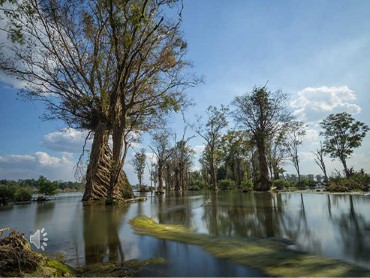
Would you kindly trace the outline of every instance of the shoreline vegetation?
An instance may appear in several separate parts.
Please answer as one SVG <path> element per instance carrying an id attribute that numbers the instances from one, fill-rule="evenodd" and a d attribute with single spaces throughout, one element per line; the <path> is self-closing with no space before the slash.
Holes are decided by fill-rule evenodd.
<path id="1" fill-rule="evenodd" d="M 155 264 L 156 266 L 167 263 L 163 258 L 153 258 L 141 261 L 137 260 L 129 260 L 124 262 L 120 265 L 108 262 L 106 263 L 80 267 L 71 267 L 60 260 L 48 257 L 42 253 L 38 253 L 33 251 L 29 243 L 20 232 L 12 231 L 9 236 L 2 239 L 0 237 L 0 276 L 4 277 L 21 277 L 25 276 L 38 277 L 130 277 L 139 271 L 141 267 Z"/>
<path id="2" fill-rule="evenodd" d="M 73 192 L 84 192 L 84 184 L 76 182 L 55 181 L 51 181 L 41 175 L 37 180 L 33 179 L 27 179 L 15 181 L 13 180 L 6 180 L 4 179 L 0 180 L 0 206 L 9 203 L 16 203 L 20 204 L 24 203 L 28 203 L 32 201 L 43 202 L 52 199 L 51 195 L 52 196 L 58 193 Z M 37 197 L 35 198 L 34 194 L 37 194 Z"/>

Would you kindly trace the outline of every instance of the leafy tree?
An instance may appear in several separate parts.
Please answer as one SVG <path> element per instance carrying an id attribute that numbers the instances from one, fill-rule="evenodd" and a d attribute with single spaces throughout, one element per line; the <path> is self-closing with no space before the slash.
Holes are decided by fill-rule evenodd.
<path id="1" fill-rule="evenodd" d="M 26 202 L 31 201 L 32 197 L 32 194 L 29 188 L 19 188 L 15 193 L 14 198 L 16 202 Z"/>
<path id="2" fill-rule="evenodd" d="M 16 42 L 0 54 L 0 69 L 20 80 L 26 85 L 22 91 L 28 97 L 45 102 L 49 108 L 45 118 L 50 119 L 60 119 L 75 128 L 88 130 L 94 136 L 86 177 L 85 200 L 107 198 L 111 202 L 114 197 L 132 197 L 132 192 L 126 183 L 122 170 L 135 131 L 144 131 L 155 127 L 156 119 L 169 112 L 180 109 L 186 101 L 183 91 L 186 87 L 196 85 L 199 80 L 185 70 L 191 65 L 184 58 L 187 45 L 180 32 L 181 8 L 177 19 L 164 17 L 164 13 L 177 6 L 178 1 L 170 0 L 157 1 L 153 0 L 91 0 L 32 0 L 19 2 L 12 11 L 7 13 L 10 22 L 8 32 L 13 28 L 21 35 L 10 38 Z M 112 135 L 113 147 L 109 148 L 108 141 Z"/>
<path id="3" fill-rule="evenodd" d="M 323 129 L 323 131 L 319 134 L 324 136 L 325 140 L 323 144 L 323 148 L 324 152 L 330 155 L 330 157 L 339 159 L 343 166 L 346 177 L 350 177 L 351 173 L 347 166 L 347 160 L 351 155 L 356 147 L 357 148 L 361 145 L 362 141 L 366 134 L 369 129 L 367 125 L 362 122 L 355 120 L 350 114 L 343 112 L 344 113 L 332 114 L 330 115 L 320 123 L 320 124 Z"/>
<path id="4" fill-rule="evenodd" d="M 222 130 L 227 127 L 228 123 L 226 119 L 226 114 L 228 113 L 229 109 L 223 106 L 219 109 L 213 106 L 209 106 L 207 110 L 207 114 L 208 118 L 205 125 L 200 125 L 196 128 L 196 132 L 206 141 L 206 153 L 205 157 L 208 161 L 208 163 L 210 170 L 211 182 L 213 189 L 217 191 L 217 163 L 219 160 L 220 154 L 219 156 L 221 142 Z"/>
<path id="5" fill-rule="evenodd" d="M 166 129 L 162 129 L 157 131 L 152 135 L 153 147 L 149 146 L 154 153 L 157 159 L 157 179 L 159 184 L 158 185 L 158 192 L 163 192 L 163 173 L 165 165 L 167 161 L 170 157 L 171 155 L 169 143 L 170 132 Z"/>
<path id="6" fill-rule="evenodd" d="M 285 145 L 290 157 L 290 160 L 297 172 L 298 180 L 299 183 L 301 179 L 301 176 L 299 164 L 298 147 L 302 144 L 304 135 L 305 136 L 306 132 L 304 123 L 299 121 L 294 121 L 289 124 L 289 126 L 285 143 Z"/>
<path id="7" fill-rule="evenodd" d="M 192 155 L 194 154 L 194 150 L 187 143 L 194 137 L 189 137 L 185 138 L 186 133 L 186 129 L 185 127 L 182 138 L 178 141 L 175 137 L 175 146 L 170 149 L 171 156 L 167 161 L 167 179 L 166 183 L 168 186 L 168 191 L 174 183 L 174 190 L 178 191 L 182 190 L 183 191 L 187 189 L 189 181 L 189 176 L 190 170 L 192 163 Z"/>
<path id="8" fill-rule="evenodd" d="M 255 187 L 256 190 L 268 191 L 272 185 L 269 179 L 269 172 L 267 160 L 267 144 L 271 138 L 281 130 L 292 118 L 291 114 L 287 109 L 286 100 L 287 102 L 287 95 L 279 91 L 273 93 L 267 90 L 266 87 L 255 87 L 253 91 L 244 95 L 236 97 L 232 103 L 236 108 L 233 113 L 234 118 L 240 127 L 251 133 L 253 142 L 255 143 L 258 152 L 259 172 L 259 180 Z"/>
<path id="9" fill-rule="evenodd" d="M 140 152 L 136 152 L 134 158 L 132 162 L 134 167 L 135 172 L 137 175 L 140 187 L 142 184 L 143 176 L 145 168 L 145 162 L 146 158 L 145 149 L 141 149 Z"/>
<path id="10" fill-rule="evenodd" d="M 316 152 L 313 152 L 316 158 L 315 157 L 315 162 L 320 168 L 323 172 L 324 176 L 324 180 L 325 184 L 328 180 L 328 177 L 326 169 L 326 167 L 324 159 L 324 154 L 325 154 L 322 143 L 320 140 L 320 148 L 317 149 Z"/>
<path id="11" fill-rule="evenodd" d="M 37 182 L 38 190 L 39 194 L 45 195 L 49 195 L 48 196 L 56 194 L 56 190 L 58 189 L 58 184 L 56 181 L 52 182 L 43 176 L 40 176 Z"/>
<path id="12" fill-rule="evenodd" d="M 17 190 L 15 185 L 11 184 L 0 184 L 0 204 L 4 204 L 10 202 L 14 200 L 14 198 L 16 191 Z"/>
<path id="13" fill-rule="evenodd" d="M 243 131 L 237 130 L 229 130 L 221 137 L 221 150 L 222 160 L 227 172 L 227 178 L 235 181 L 237 186 L 240 186 L 243 180 L 245 175 L 252 177 L 252 158 L 253 146 L 252 146 L 249 134 Z"/>

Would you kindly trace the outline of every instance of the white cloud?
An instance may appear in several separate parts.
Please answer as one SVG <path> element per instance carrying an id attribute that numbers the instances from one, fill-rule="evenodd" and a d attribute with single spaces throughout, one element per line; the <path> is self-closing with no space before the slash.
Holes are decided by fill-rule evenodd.
<path id="1" fill-rule="evenodd" d="M 313 128 L 315 127 L 309 127 L 307 128 L 306 129 L 306 135 L 304 136 L 304 140 L 308 142 L 315 142 L 319 140 L 319 127 Z"/>
<path id="2" fill-rule="evenodd" d="M 356 100 L 356 93 L 346 86 L 334 87 L 321 86 L 323 87 L 308 87 L 297 93 L 298 97 L 290 103 L 292 108 L 295 109 L 295 114 L 305 120 L 312 121 L 323 120 L 327 115 L 331 113 L 348 112 L 354 114 L 358 114 L 361 110 L 360 106 L 354 103 Z"/>
<path id="3" fill-rule="evenodd" d="M 192 148 L 196 154 L 197 155 L 201 155 L 205 148 L 205 145 L 194 145 L 196 146 L 192 146 Z"/>
<path id="4" fill-rule="evenodd" d="M 65 128 L 59 131 L 49 133 L 45 135 L 43 141 L 42 145 L 47 148 L 51 150 L 62 152 L 75 153 L 81 153 L 86 137 L 88 133 L 85 131 L 81 131 L 71 128 Z M 91 140 L 88 140 L 87 148 L 91 146 Z"/>
<path id="5" fill-rule="evenodd" d="M 13 179 L 38 178 L 41 174 L 51 180 L 74 180 L 74 169 L 75 163 L 73 160 L 73 155 L 69 153 L 63 153 L 61 157 L 54 157 L 45 152 L 37 152 L 30 155 L 10 155 L 0 156 L 0 178 Z"/>

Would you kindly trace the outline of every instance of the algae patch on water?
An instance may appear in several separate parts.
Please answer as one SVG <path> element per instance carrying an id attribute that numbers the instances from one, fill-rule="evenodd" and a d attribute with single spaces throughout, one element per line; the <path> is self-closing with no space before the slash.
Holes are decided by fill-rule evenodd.
<path id="1" fill-rule="evenodd" d="M 184 243 L 200 245 L 207 251 L 217 257 L 222 258 L 257 269 L 269 276 L 318 276 L 323 277 L 366 276 L 370 276 L 370 271 L 344 262 L 325 257 L 287 249 L 287 245 L 280 241 L 263 239 L 228 238 L 212 237 L 207 235 L 195 233 L 183 226 L 175 225 L 159 224 L 152 219 L 147 217 L 138 217 L 130 220 L 130 223 L 138 234 L 147 235 L 163 239 L 172 240 Z"/>

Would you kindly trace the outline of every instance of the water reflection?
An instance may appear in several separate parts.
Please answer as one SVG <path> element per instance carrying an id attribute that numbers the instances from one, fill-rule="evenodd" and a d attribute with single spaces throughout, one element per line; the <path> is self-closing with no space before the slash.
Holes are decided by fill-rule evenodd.
<path id="1" fill-rule="evenodd" d="M 170 194 L 169 194 L 165 198 L 162 194 L 154 199 L 154 205 L 158 207 L 158 219 L 159 223 L 176 224 L 180 224 L 189 227 L 191 223 L 192 217 L 192 200 L 191 196 L 184 192 L 180 191 L 176 191 Z"/>
<path id="2" fill-rule="evenodd" d="M 272 193 L 208 192 L 200 193 L 168 192 L 164 195 L 147 194 L 147 201 L 132 204 L 126 207 L 106 207 L 102 205 L 84 205 L 80 202 L 81 196 L 57 198 L 57 200 L 43 204 L 15 205 L 0 209 L 0 226 L 15 228 L 29 235 L 42 227 L 47 230 L 49 239 L 46 253 L 50 255 L 61 251 L 66 257 L 66 262 L 76 265 L 92 264 L 110 261 L 121 263 L 126 259 L 145 259 L 161 256 L 169 260 L 168 266 L 160 268 L 158 275 L 165 273 L 172 276 L 189 274 L 201 276 L 218 275 L 217 265 L 222 263 L 195 246 L 186 245 L 133 234 L 128 220 L 138 215 L 144 215 L 154 218 L 161 223 L 182 224 L 200 233 L 204 233 L 215 236 L 262 238 L 288 238 L 294 241 L 300 249 L 318 254 L 348 261 L 369 268 L 370 254 L 370 198 L 365 196 L 288 193 Z M 239 272 L 222 272 L 224 276 L 243 275 L 245 268 Z M 203 270 L 207 264 L 212 270 Z M 221 268 L 234 268 L 224 264 Z"/>
<path id="3" fill-rule="evenodd" d="M 55 202 L 44 202 L 42 203 L 38 203 L 36 208 L 35 223 L 35 227 L 39 227 L 40 229 L 46 226 L 45 224 L 47 224 L 50 219 L 53 219 L 53 216 L 55 208 Z"/>
<path id="4" fill-rule="evenodd" d="M 122 264 L 124 260 L 124 254 L 122 245 L 119 236 L 119 230 L 121 223 L 123 217 L 127 211 L 127 207 L 111 206 L 107 207 L 103 205 L 93 204 L 83 204 L 83 230 L 84 246 L 85 262 L 87 265 L 105 262 L 113 262 Z"/>
<path id="5" fill-rule="evenodd" d="M 351 196 L 330 196 L 328 199 L 328 206 L 330 213 L 330 219 L 334 225 L 338 227 L 339 236 L 338 241 L 340 241 L 343 248 L 343 252 L 357 260 L 364 260 L 368 262 L 370 261 L 370 221 L 366 221 L 364 213 L 361 213 L 357 210 L 360 210 L 365 201 L 363 197 L 355 196 L 349 195 Z M 331 197 L 336 201 L 332 202 L 339 212 L 332 216 L 331 209 Z"/>

